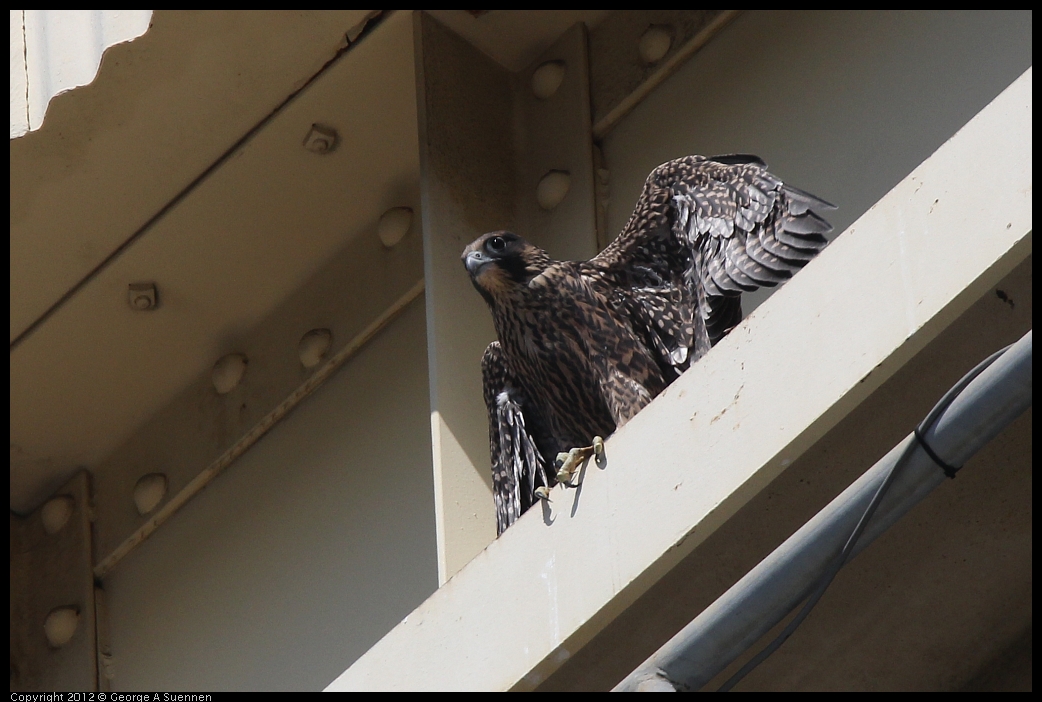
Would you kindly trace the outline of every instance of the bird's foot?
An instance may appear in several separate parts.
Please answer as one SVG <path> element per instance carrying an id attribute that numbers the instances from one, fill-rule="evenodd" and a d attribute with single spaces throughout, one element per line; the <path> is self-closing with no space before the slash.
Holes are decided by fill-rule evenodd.
<path id="1" fill-rule="evenodd" d="M 556 460 L 557 465 L 556 481 L 570 487 L 578 487 L 579 483 L 572 483 L 573 478 L 578 474 L 583 463 L 592 455 L 603 455 L 604 448 L 603 439 L 599 436 L 595 436 L 591 446 L 573 448 L 569 451 L 559 453 Z"/>

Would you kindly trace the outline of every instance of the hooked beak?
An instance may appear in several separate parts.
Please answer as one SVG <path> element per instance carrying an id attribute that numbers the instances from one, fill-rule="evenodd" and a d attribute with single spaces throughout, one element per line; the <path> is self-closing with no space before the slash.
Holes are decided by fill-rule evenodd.
<path id="1" fill-rule="evenodd" d="M 479 251 L 473 251 L 466 254 L 462 260 L 468 272 L 472 277 L 476 277 L 484 267 L 493 263 L 493 259 Z"/>

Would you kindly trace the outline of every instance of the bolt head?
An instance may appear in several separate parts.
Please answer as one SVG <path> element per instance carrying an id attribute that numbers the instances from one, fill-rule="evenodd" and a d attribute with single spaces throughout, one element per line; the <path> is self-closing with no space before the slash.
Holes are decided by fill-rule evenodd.
<path id="1" fill-rule="evenodd" d="M 154 510 L 160 503 L 165 496 L 168 488 L 168 479 L 163 473 L 151 473 L 143 476 L 137 481 L 133 493 L 133 500 L 139 514 L 143 516 Z"/>
<path id="2" fill-rule="evenodd" d="M 566 71 L 564 61 L 547 61 L 541 65 L 533 72 L 531 84 L 533 93 L 539 100 L 546 100 L 556 93 L 563 81 Z"/>
<path id="3" fill-rule="evenodd" d="M 570 188 L 570 175 L 567 171 L 557 170 L 550 170 L 539 182 L 536 189 L 536 199 L 542 209 L 549 211 L 557 207 L 567 194 Z"/>
<path id="4" fill-rule="evenodd" d="M 215 363 L 211 376 L 212 382 L 218 394 L 223 395 L 228 393 L 238 386 L 246 371 L 248 360 L 244 353 L 232 353 L 224 356 Z"/>
<path id="5" fill-rule="evenodd" d="M 71 640 L 77 629 L 80 614 L 78 607 L 70 605 L 56 608 L 49 613 L 44 622 L 44 632 L 49 645 L 53 649 L 61 648 Z"/>
<path id="6" fill-rule="evenodd" d="M 303 335 L 298 345 L 298 352 L 301 363 L 307 369 L 317 366 L 325 357 L 331 345 L 332 335 L 330 329 L 313 329 Z"/>
<path id="7" fill-rule="evenodd" d="M 672 45 L 674 30 L 670 25 L 651 25 L 641 37 L 638 48 L 640 56 L 645 63 L 650 65 L 658 62 L 667 54 Z"/>
<path id="8" fill-rule="evenodd" d="M 150 311 L 155 309 L 158 305 L 158 292 L 155 284 L 151 282 L 145 283 L 131 283 L 128 287 L 128 303 L 132 310 L 137 311 Z"/>
<path id="9" fill-rule="evenodd" d="M 41 519 L 46 533 L 49 535 L 55 534 L 64 527 L 73 513 L 75 504 L 73 498 L 67 495 L 63 495 L 51 499 L 44 505 L 41 511 Z"/>
<path id="10" fill-rule="evenodd" d="M 378 223 L 377 234 L 385 248 L 392 248 L 398 244 L 411 228 L 413 217 L 413 209 L 406 207 L 396 207 L 388 210 L 382 215 Z"/>
<path id="11" fill-rule="evenodd" d="M 313 124 L 303 143 L 304 147 L 311 152 L 319 154 L 327 154 L 332 152 L 338 144 L 339 139 L 337 131 L 330 127 L 318 124 Z"/>

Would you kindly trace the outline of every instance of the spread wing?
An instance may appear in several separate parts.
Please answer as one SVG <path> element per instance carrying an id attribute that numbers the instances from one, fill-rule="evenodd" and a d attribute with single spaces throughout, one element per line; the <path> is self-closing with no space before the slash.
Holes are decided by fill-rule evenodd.
<path id="1" fill-rule="evenodd" d="M 536 501 L 535 488 L 553 485 L 547 466 L 536 445 L 530 420 L 526 425 L 524 392 L 510 373 L 503 359 L 500 344 L 497 340 L 488 346 L 482 358 L 483 386 L 485 403 L 488 412 L 494 500 L 497 518 L 497 536 L 508 527 Z"/>
<path id="2" fill-rule="evenodd" d="M 731 155 L 711 157 L 690 156 L 662 164 L 650 173 L 631 218 L 617 239 L 586 265 L 586 273 L 625 289 L 615 297 L 637 313 L 630 316 L 642 328 L 651 319 L 650 346 L 668 350 L 664 360 L 680 372 L 741 320 L 740 293 L 784 282 L 828 244 L 824 236 L 832 227 L 812 209 L 835 209 L 830 203 L 784 183 L 766 170 L 766 164 L 755 156 Z M 694 301 L 698 307 L 693 320 L 682 319 L 684 307 Z"/>

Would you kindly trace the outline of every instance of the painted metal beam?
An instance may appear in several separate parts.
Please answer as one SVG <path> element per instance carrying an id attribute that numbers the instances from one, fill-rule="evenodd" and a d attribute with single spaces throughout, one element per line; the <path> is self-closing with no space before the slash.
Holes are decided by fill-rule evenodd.
<path id="1" fill-rule="evenodd" d="M 713 350 L 606 443 L 606 467 L 587 471 L 581 491 L 554 490 L 550 512 L 530 511 L 344 673 L 328 689 L 533 689 L 773 480 L 1031 252 L 1032 206 L 1031 124 L 1032 76 L 1030 69 L 834 241 L 826 251 L 747 318 Z M 808 349 L 814 356 L 814 383 L 805 382 Z"/>
<path id="2" fill-rule="evenodd" d="M 821 575 L 829 569 L 885 480 L 900 461 L 899 471 L 846 561 L 850 561 L 947 479 L 942 470 L 910 434 L 906 438 L 821 511 L 614 688 L 616 692 L 656 691 L 666 685 L 672 689 L 690 691 L 702 688 L 784 618 L 818 586 Z M 1030 331 L 968 385 L 925 433 L 924 440 L 949 465 L 959 468 L 1032 405 L 1032 335 Z"/>
<path id="3" fill-rule="evenodd" d="M 495 538 L 486 412 L 482 398 L 480 360 L 486 347 L 495 337 L 490 314 L 464 272 L 459 256 L 466 245 L 485 231 L 504 229 L 519 232 L 561 259 L 587 259 L 596 252 L 593 165 L 589 104 L 585 27 L 576 24 L 522 72 L 512 74 L 426 13 L 416 13 L 416 44 L 421 173 L 432 434 L 440 582 L 444 583 Z M 554 172 L 560 200 L 538 203 L 537 192 L 544 178 Z"/>
<path id="4" fill-rule="evenodd" d="M 11 692 L 79 692 L 99 690 L 94 578 L 92 573 L 91 502 L 91 481 L 87 471 L 80 471 L 37 510 L 25 517 L 10 514 L 11 569 L 10 627 L 11 637 Z"/>
<path id="5" fill-rule="evenodd" d="M 602 21 L 591 33 L 590 63 L 593 118 L 592 132 L 595 140 L 601 140 L 635 107 L 740 14 L 740 10 L 630 10 L 614 12 Z"/>
<path id="6" fill-rule="evenodd" d="M 166 370 L 148 371 L 164 364 L 199 367 L 188 385 L 165 389 L 173 397 L 139 418 L 137 428 L 97 462 L 92 462 L 97 518 L 95 525 L 95 576 L 102 578 L 332 374 L 423 291 L 415 111 L 411 53 L 412 21 L 408 13 L 394 13 L 329 67 L 245 143 L 240 151 L 155 223 L 155 227 L 60 312 L 61 325 L 46 324 L 27 342 L 26 353 L 12 354 L 12 376 L 20 378 L 22 395 L 84 390 L 68 377 L 109 376 L 97 359 L 126 359 L 117 389 L 133 379 L 131 394 L 146 385 L 170 383 Z M 33 350 L 66 334 L 81 340 L 81 353 L 45 375 Z M 160 305 L 154 311 L 140 312 L 126 308 L 125 285 L 144 273 L 157 281 Z M 401 206 L 414 210 L 403 237 L 392 249 L 379 240 L 381 214 Z M 108 414 L 125 413 L 129 405 L 116 393 L 94 399 L 99 424 Z M 216 387 L 223 359 L 244 358 L 237 381 Z M 315 151 L 312 136 L 315 122 L 341 140 L 327 151 Z M 325 347 L 304 353 L 311 332 L 325 332 Z M 86 431 L 68 420 L 59 424 L 65 433 Z M 286 196 L 278 209 L 269 205 L 275 191 Z M 379 95 L 360 105 L 357 95 Z M 31 413 L 15 424 L 29 424 Z"/>

